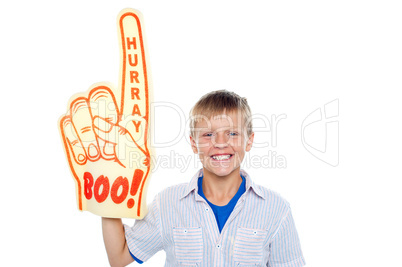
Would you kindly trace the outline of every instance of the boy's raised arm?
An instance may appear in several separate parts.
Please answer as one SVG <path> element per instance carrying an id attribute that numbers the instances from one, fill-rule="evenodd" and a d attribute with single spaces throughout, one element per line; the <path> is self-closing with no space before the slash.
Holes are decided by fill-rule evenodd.
<path id="1" fill-rule="evenodd" d="M 123 225 L 121 219 L 112 218 L 108 218 L 102 217 L 102 225 L 103 237 L 110 265 L 113 267 L 125 266 L 133 262 L 134 260 L 130 254 L 125 237 Z"/>

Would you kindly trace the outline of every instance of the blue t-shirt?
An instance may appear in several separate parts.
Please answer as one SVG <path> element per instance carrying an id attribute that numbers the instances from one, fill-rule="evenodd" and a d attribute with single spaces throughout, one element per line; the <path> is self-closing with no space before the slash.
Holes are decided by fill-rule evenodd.
<path id="1" fill-rule="evenodd" d="M 211 208 L 215 216 L 220 233 L 221 232 L 226 222 L 234 208 L 238 200 L 242 194 L 246 191 L 245 178 L 241 175 L 242 181 L 242 182 L 237 192 L 234 197 L 230 200 L 228 204 L 224 206 L 219 206 L 215 205 L 208 201 L 208 200 L 205 196 L 202 189 L 202 184 L 203 176 L 198 179 L 198 194 L 205 199 Z M 134 260 L 139 263 L 141 264 L 144 262 L 137 258 L 129 251 Z"/>
<path id="2" fill-rule="evenodd" d="M 203 177 L 200 177 L 198 181 L 198 194 L 204 198 L 212 209 L 216 219 L 219 230 L 221 232 L 226 222 L 234 208 L 237 202 L 240 197 L 246 190 L 245 182 L 245 178 L 243 176 L 242 178 L 242 182 L 237 192 L 233 198 L 229 201 L 227 205 L 223 206 L 218 206 L 211 203 L 205 196 L 202 189 L 202 183 Z"/>

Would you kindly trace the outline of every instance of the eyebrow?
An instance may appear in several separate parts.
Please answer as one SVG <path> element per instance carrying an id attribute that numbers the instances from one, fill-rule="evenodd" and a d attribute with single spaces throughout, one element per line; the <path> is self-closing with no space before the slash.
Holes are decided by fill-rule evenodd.
<path id="1" fill-rule="evenodd" d="M 218 129 L 212 130 L 210 127 L 196 128 L 196 132 L 212 132 L 210 131 L 215 132 L 216 130 L 225 131 L 239 131 L 243 130 L 241 128 L 236 126 L 237 127 L 219 127 Z"/>

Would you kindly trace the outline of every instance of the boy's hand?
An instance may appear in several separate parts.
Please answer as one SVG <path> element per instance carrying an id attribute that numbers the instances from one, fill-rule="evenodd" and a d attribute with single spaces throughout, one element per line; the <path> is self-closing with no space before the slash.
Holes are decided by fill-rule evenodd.
<path id="1" fill-rule="evenodd" d="M 140 14 L 136 11 L 131 9 L 125 9 L 118 15 L 118 22 L 120 49 L 120 83 L 117 91 L 109 83 L 99 83 L 92 86 L 86 94 L 75 95 L 70 101 L 69 112 L 59 120 L 59 125 L 65 150 L 70 168 L 76 181 L 78 204 L 80 210 L 87 210 L 104 217 L 125 217 L 141 219 L 146 213 L 146 186 L 150 171 L 150 153 L 148 147 L 150 89 L 147 75 L 146 54 L 141 26 Z"/>

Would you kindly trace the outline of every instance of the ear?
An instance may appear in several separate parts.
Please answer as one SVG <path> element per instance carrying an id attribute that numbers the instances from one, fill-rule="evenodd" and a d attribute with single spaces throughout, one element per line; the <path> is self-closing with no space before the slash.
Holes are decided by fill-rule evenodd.
<path id="1" fill-rule="evenodd" d="M 252 134 L 248 137 L 246 145 L 246 149 L 245 149 L 247 152 L 251 150 L 254 138 L 254 133 L 255 132 L 251 133 Z"/>
<path id="2" fill-rule="evenodd" d="M 199 154 L 198 153 L 197 145 L 193 137 L 190 135 L 190 140 L 192 149 L 195 154 Z"/>

